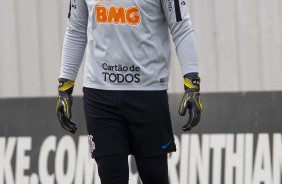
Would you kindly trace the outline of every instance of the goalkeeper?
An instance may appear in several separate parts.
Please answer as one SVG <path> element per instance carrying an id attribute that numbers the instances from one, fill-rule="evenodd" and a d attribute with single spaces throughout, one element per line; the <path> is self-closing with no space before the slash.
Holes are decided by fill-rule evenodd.
<path id="1" fill-rule="evenodd" d="M 67 131 L 74 134 L 77 130 L 76 125 L 71 119 L 72 93 L 76 77 L 86 49 L 86 59 L 84 70 L 83 93 L 84 108 L 91 154 L 97 163 L 99 176 L 102 184 L 127 184 L 129 175 L 128 154 L 134 155 L 138 171 L 143 184 L 168 184 L 168 174 L 167 153 L 176 151 L 169 109 L 167 94 L 171 57 L 169 30 L 173 38 L 184 78 L 184 95 L 179 108 L 179 114 L 184 116 L 186 111 L 189 116 L 187 123 L 183 127 L 183 131 L 189 131 L 199 123 L 202 109 L 200 98 L 200 79 L 198 75 L 198 69 L 197 52 L 194 33 L 190 17 L 188 13 L 186 0 L 101 0 L 97 1 L 81 0 L 71 0 L 69 8 L 68 21 L 63 47 L 61 67 L 59 79 L 59 93 L 57 105 L 57 116 L 62 127 Z"/>

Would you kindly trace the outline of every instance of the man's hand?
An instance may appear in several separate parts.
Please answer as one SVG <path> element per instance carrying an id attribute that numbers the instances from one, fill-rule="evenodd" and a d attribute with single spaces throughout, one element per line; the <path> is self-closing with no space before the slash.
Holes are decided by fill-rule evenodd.
<path id="1" fill-rule="evenodd" d="M 73 89 L 74 85 L 74 81 L 73 81 L 66 79 L 59 79 L 58 93 L 57 105 L 56 110 L 58 119 L 62 127 L 63 128 L 70 133 L 75 134 L 77 129 L 75 123 L 71 121 L 71 113 L 72 99 L 73 99 L 71 94 L 72 94 Z"/>
<path id="2" fill-rule="evenodd" d="M 196 74 L 188 74 L 184 76 L 184 86 L 185 92 L 180 105 L 179 110 L 179 114 L 183 117 L 186 113 L 187 109 L 189 109 L 189 119 L 187 124 L 186 124 L 182 127 L 183 131 L 189 131 L 199 123 L 201 115 L 202 109 L 202 105 L 200 99 L 200 79 L 198 75 Z"/>

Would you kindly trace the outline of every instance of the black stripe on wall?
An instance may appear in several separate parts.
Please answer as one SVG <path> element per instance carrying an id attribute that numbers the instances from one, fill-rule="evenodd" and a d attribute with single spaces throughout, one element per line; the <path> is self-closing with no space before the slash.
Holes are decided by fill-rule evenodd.
<path id="1" fill-rule="evenodd" d="M 176 19 L 177 22 L 182 21 L 182 19 L 180 7 L 179 0 L 174 0 L 175 7 Z"/>
<path id="2" fill-rule="evenodd" d="M 72 17 L 71 16 L 71 0 L 70 0 L 69 9 L 68 18 Z"/>

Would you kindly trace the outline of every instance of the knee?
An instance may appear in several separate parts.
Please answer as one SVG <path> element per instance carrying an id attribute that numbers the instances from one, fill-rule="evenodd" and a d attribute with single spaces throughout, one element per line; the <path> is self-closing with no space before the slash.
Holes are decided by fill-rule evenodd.
<path id="1" fill-rule="evenodd" d="M 102 184 L 128 184 L 129 172 L 128 163 L 128 159 L 126 155 L 111 155 L 107 156 L 103 156 L 96 158 L 95 159 L 98 166 L 98 173 Z"/>
<path id="2" fill-rule="evenodd" d="M 139 174 L 144 184 L 168 184 L 168 172 L 167 159 L 166 155 L 160 155 L 162 156 L 150 157 L 136 157 L 136 162 Z"/>
<path id="3" fill-rule="evenodd" d="M 152 170 L 149 170 L 141 172 L 143 173 L 141 179 L 143 179 L 143 180 L 148 182 L 145 183 L 144 181 L 145 184 L 149 183 L 147 184 L 165 183 L 168 179 L 168 174 L 166 170 L 162 169 L 156 169 Z"/>

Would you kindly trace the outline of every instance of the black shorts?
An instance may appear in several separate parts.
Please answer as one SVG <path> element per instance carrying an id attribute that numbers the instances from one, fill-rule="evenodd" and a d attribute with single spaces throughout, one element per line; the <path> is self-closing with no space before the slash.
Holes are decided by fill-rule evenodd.
<path id="1" fill-rule="evenodd" d="M 83 98 L 84 102 L 84 108 L 88 134 L 88 139 L 93 158 L 106 155 L 115 154 L 120 154 L 140 156 L 154 156 L 176 151 L 173 134 L 169 109 L 167 90 L 159 91 L 119 91 L 101 90 L 83 87 L 84 94 Z"/>

